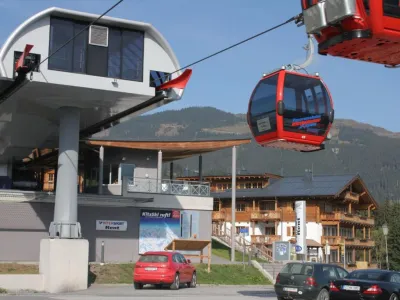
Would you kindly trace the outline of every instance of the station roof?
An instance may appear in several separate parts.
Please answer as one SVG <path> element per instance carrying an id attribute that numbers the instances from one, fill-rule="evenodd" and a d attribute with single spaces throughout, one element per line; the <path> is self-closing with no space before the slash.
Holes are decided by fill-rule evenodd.
<path id="1" fill-rule="evenodd" d="M 90 140 L 81 141 L 81 151 L 87 148 L 110 147 L 123 149 L 142 150 L 150 150 L 157 151 L 161 150 L 163 153 L 163 162 L 168 162 L 206 153 L 212 152 L 232 147 L 250 143 L 252 139 L 209 140 L 174 141 L 133 141 L 111 140 L 96 140 L 92 139 Z M 57 163 L 58 155 L 58 149 L 34 149 L 30 155 L 22 160 L 28 166 L 43 166 L 54 165 Z"/>
<path id="2" fill-rule="evenodd" d="M 84 143 L 90 146 L 96 146 L 113 147 L 127 149 L 135 149 L 161 151 L 163 152 L 163 161 L 165 162 L 172 161 L 206 153 L 212 152 L 232 147 L 251 143 L 251 138 L 246 139 L 214 140 L 202 140 L 180 141 L 131 141 L 89 140 Z"/>

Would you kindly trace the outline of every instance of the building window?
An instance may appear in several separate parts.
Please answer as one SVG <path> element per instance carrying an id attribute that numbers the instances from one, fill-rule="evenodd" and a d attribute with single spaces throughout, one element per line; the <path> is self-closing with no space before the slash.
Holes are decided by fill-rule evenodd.
<path id="1" fill-rule="evenodd" d="M 214 200 L 213 205 L 213 211 L 219 211 L 219 201 L 218 200 Z"/>
<path id="2" fill-rule="evenodd" d="M 109 28 L 109 36 L 108 47 L 92 45 L 88 44 L 89 36 L 89 30 L 87 29 L 49 58 L 48 63 L 48 68 L 52 70 L 86 74 L 142 82 L 143 78 L 144 35 L 144 32 L 117 28 Z M 86 27 L 88 23 L 81 22 L 51 17 L 49 54 L 52 54 Z"/>
<path id="3" fill-rule="evenodd" d="M 337 236 L 337 227 L 335 226 L 323 226 L 323 235 L 326 236 Z"/>
<path id="4" fill-rule="evenodd" d="M 245 203 L 237 203 L 236 207 L 236 211 L 241 212 L 245 212 L 246 210 L 247 204 Z"/>
<path id="5" fill-rule="evenodd" d="M 252 183 L 246 183 L 245 186 L 246 189 L 251 189 L 252 187 Z"/>
<path id="6" fill-rule="evenodd" d="M 50 173 L 49 175 L 48 173 L 48 182 L 54 182 L 54 173 Z"/>
<path id="7" fill-rule="evenodd" d="M 260 210 L 263 211 L 267 211 L 271 210 L 274 211 L 275 209 L 275 202 L 271 201 L 264 201 L 260 202 Z"/>

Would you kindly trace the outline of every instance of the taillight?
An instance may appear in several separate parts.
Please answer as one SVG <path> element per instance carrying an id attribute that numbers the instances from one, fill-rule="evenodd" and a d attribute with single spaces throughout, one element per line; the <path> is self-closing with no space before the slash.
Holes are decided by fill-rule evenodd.
<path id="1" fill-rule="evenodd" d="M 365 293 L 363 294 L 376 295 L 381 294 L 383 292 L 381 288 L 377 285 L 373 285 L 362 293 Z"/>
<path id="2" fill-rule="evenodd" d="M 279 272 L 276 278 L 275 282 L 278 283 L 280 282 L 280 275 Z"/>
<path id="3" fill-rule="evenodd" d="M 330 291 L 335 292 L 339 292 L 339 289 L 331 282 L 329 287 Z"/>
<path id="4" fill-rule="evenodd" d="M 316 280 L 312 277 L 308 277 L 305 282 L 306 285 L 313 286 L 317 286 Z"/>

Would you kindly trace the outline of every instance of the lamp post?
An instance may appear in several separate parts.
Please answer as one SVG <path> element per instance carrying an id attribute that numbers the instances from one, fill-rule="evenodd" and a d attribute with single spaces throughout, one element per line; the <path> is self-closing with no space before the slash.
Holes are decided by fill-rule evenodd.
<path id="1" fill-rule="evenodd" d="M 387 270 L 389 270 L 389 266 L 388 249 L 387 238 L 389 230 L 388 227 L 388 226 L 386 223 L 382 225 L 382 228 L 385 239 L 386 253 L 386 260 Z"/>

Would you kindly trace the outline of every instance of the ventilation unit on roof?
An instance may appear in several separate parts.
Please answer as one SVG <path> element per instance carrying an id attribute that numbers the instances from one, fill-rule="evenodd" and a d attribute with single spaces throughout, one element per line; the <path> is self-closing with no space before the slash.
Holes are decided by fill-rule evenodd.
<path id="1" fill-rule="evenodd" d="M 109 30 L 107 27 L 92 25 L 89 30 L 89 44 L 92 45 L 100 46 L 104 47 L 108 47 L 108 40 Z"/>

